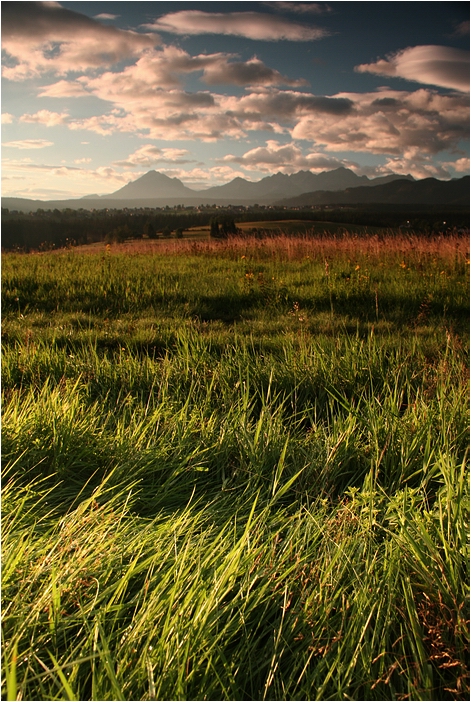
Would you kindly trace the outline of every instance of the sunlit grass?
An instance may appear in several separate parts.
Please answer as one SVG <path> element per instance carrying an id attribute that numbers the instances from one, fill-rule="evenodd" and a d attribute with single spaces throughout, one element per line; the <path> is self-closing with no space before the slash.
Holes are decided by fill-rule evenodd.
<path id="1" fill-rule="evenodd" d="M 278 239 L 170 244 L 153 253 L 126 245 L 91 254 L 4 255 L 3 263 L 3 612 L 3 695 L 5 699 L 252 699 L 468 699 L 469 646 L 469 343 L 469 253 L 464 240 L 395 239 Z"/>

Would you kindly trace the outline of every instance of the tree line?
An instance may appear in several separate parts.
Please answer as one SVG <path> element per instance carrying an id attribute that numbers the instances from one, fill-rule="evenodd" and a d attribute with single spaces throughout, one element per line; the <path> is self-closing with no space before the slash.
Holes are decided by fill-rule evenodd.
<path id="1" fill-rule="evenodd" d="M 210 236 L 216 238 L 226 238 L 237 233 L 237 223 L 246 222 L 297 220 L 337 223 L 379 227 L 389 229 L 401 227 L 428 234 L 441 233 L 458 228 L 469 229 L 469 208 L 380 206 L 337 208 L 313 208 L 294 209 L 265 207 L 257 205 L 245 208 L 220 208 L 160 210 L 75 210 L 71 209 L 46 211 L 40 209 L 27 215 L 2 208 L 2 248 L 6 250 L 19 250 L 26 251 L 66 247 L 101 242 L 121 242 L 127 239 L 184 237 L 187 230 L 193 227 L 209 227 Z"/>

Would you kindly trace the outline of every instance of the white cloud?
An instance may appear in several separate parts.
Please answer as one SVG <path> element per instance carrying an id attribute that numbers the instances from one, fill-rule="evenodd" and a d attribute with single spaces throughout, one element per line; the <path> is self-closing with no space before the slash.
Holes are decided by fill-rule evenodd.
<path id="1" fill-rule="evenodd" d="M 393 173 L 400 174 L 411 174 L 415 179 L 420 179 L 432 177 L 446 180 L 451 178 L 449 170 L 449 163 L 443 163 L 432 161 L 431 157 L 422 153 L 419 149 L 412 147 L 404 152 L 400 157 L 388 158 L 382 166 L 377 167 L 377 175 L 388 175 Z"/>
<path id="2" fill-rule="evenodd" d="M 189 154 L 188 150 L 171 147 L 169 148 L 160 148 L 151 144 L 146 144 L 138 149 L 125 160 L 115 161 L 113 165 L 123 168 L 134 168 L 138 166 L 142 168 L 150 168 L 158 163 L 190 163 L 193 159 L 186 158 Z"/>
<path id="3" fill-rule="evenodd" d="M 4 147 L 14 148 L 23 150 L 24 149 L 40 149 L 48 147 L 53 146 L 53 142 L 48 141 L 41 139 L 26 139 L 24 140 L 19 140 L 7 142 L 3 142 L 2 145 Z"/>
<path id="4" fill-rule="evenodd" d="M 198 166 L 190 170 L 179 168 L 159 168 L 159 172 L 163 173 L 169 177 L 177 178 L 193 189 L 197 190 L 201 189 L 203 190 L 218 184 L 226 183 L 237 177 L 247 178 L 246 174 L 240 170 L 236 170 L 229 166 L 217 166 L 209 168 L 202 168 Z"/>
<path id="5" fill-rule="evenodd" d="M 114 20 L 120 17 L 120 15 L 105 13 L 101 13 L 99 14 L 94 16 L 94 19 L 101 20 Z"/>
<path id="6" fill-rule="evenodd" d="M 469 52 L 454 48 L 428 45 L 422 46 L 410 47 L 371 64 L 363 64 L 356 67 L 357 72 L 370 73 L 401 78 L 421 83 L 457 90 L 464 92 L 469 92 Z"/>
<path id="7" fill-rule="evenodd" d="M 33 114 L 25 114 L 20 117 L 18 121 L 25 123 L 33 123 L 42 124 L 48 127 L 52 127 L 64 124 L 69 120 L 69 113 L 58 113 L 43 109 Z"/>
<path id="8" fill-rule="evenodd" d="M 284 18 L 262 13 L 250 12 L 244 12 L 210 13 L 197 10 L 184 10 L 165 15 L 156 20 L 151 24 L 143 25 L 149 29 L 183 35 L 215 34 L 239 36 L 255 40 L 275 41 L 279 40 L 308 41 L 319 39 L 327 35 L 327 31 L 316 27 L 289 21 Z"/>
<path id="9" fill-rule="evenodd" d="M 63 8 L 58 3 L 38 2 L 29 2 L 26 11 L 24 3 L 10 2 L 2 4 L 2 49 L 6 54 L 6 63 L 3 69 L 3 77 L 12 80 L 22 80 L 48 72 L 63 74 L 113 65 L 122 60 L 138 56 L 145 50 L 153 47 L 158 41 L 157 37 L 103 25 L 96 21 L 79 13 Z"/>
<path id="10" fill-rule="evenodd" d="M 216 181 L 225 183 L 230 181 L 237 177 L 247 178 L 246 174 L 239 170 L 235 170 L 229 166 L 216 166 L 209 169 L 209 172 Z"/>
<path id="11" fill-rule="evenodd" d="M 54 164 L 34 163 L 29 159 L 17 160 L 2 158 L 2 173 L 7 182 L 2 189 L 2 196 L 10 196 L 37 197 L 41 199 L 54 197 L 53 193 L 57 192 L 57 197 L 79 197 L 93 192 L 107 194 L 142 175 L 145 171 L 134 173 L 123 173 L 112 167 L 99 167 L 95 169 L 90 169 L 74 166 L 67 166 Z M 15 183 L 20 179 L 24 184 L 22 192 Z M 67 192 L 63 191 L 65 179 L 67 183 Z"/>
<path id="12" fill-rule="evenodd" d="M 449 162 L 447 165 L 452 168 L 459 173 L 468 173 L 470 169 L 470 159 L 465 157 L 457 159 L 455 162 Z"/>
<path id="13" fill-rule="evenodd" d="M 90 95 L 88 94 L 81 82 L 75 81 L 61 80 L 56 83 L 40 88 L 39 97 L 50 97 L 54 98 L 75 97 L 82 97 Z"/>
<path id="14" fill-rule="evenodd" d="M 6 112 L 1 114 L 1 123 L 4 124 L 9 124 L 13 122 L 14 118 L 15 117 L 11 114 Z"/>
<path id="15" fill-rule="evenodd" d="M 462 157 L 452 161 L 443 161 L 440 165 L 442 169 L 448 172 L 456 172 L 448 177 L 454 177 L 456 178 L 463 177 L 463 175 L 468 175 L 470 170 L 470 159 L 467 157 Z M 435 176 L 439 178 L 442 176 Z"/>
<path id="16" fill-rule="evenodd" d="M 93 132 L 102 136 L 107 136 L 120 131 L 131 131 L 131 124 L 129 118 L 126 122 L 128 128 L 125 127 L 124 120 L 120 121 L 115 115 L 98 115 L 87 118 L 78 119 L 74 119 L 69 122 L 69 129 L 76 131 L 84 130 Z"/>
<path id="17" fill-rule="evenodd" d="M 314 152 L 304 155 L 300 147 L 294 143 L 280 144 L 273 140 L 268 140 L 265 146 L 253 148 L 241 156 L 227 155 L 221 159 L 225 162 L 237 163 L 249 171 L 257 171 L 269 173 L 280 172 L 287 174 L 295 173 L 301 170 L 309 170 L 313 172 L 319 172 L 340 167 L 351 167 L 356 165 L 351 162 L 333 157 L 322 153 Z"/>

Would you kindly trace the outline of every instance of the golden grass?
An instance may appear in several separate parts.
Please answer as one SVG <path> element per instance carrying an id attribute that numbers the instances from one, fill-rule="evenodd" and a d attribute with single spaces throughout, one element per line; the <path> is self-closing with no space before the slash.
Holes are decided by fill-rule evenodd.
<path id="1" fill-rule="evenodd" d="M 284 260 L 300 260 L 308 258 L 321 259 L 345 257 L 353 260 L 359 256 L 379 258 L 397 255 L 417 259 L 423 258 L 453 259 L 457 257 L 466 260 L 469 264 L 470 252 L 468 238 L 457 235 L 432 237 L 409 234 L 386 233 L 363 237 L 354 235 L 347 235 L 338 237 L 313 235 L 307 232 L 305 236 L 295 236 L 277 235 L 264 238 L 249 238 L 242 236 L 235 236 L 225 240 L 135 240 L 113 245 L 97 244 L 78 247 L 71 250 L 79 254 L 104 252 L 108 254 L 155 255 L 216 255 L 229 258 L 239 258 L 243 256 L 255 258 L 280 258 Z"/>

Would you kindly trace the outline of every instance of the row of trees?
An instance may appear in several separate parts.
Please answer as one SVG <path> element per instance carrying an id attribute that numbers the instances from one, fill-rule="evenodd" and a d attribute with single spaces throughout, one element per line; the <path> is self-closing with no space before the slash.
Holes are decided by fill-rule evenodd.
<path id="1" fill-rule="evenodd" d="M 88 244 L 97 242 L 120 243 L 128 239 L 183 238 L 187 229 L 194 227 L 202 227 L 210 225 L 210 237 L 224 238 L 237 232 L 234 214 L 229 211 L 215 217 L 212 212 L 187 211 L 165 212 L 157 210 L 144 213 L 127 211 L 105 211 L 67 210 L 63 212 L 56 210 L 50 212 L 44 211 L 32 214 L 12 213 L 2 209 L 2 248 L 7 250 L 18 249 L 26 251 Z"/>
<path id="2" fill-rule="evenodd" d="M 209 226 L 211 238 L 226 238 L 237 233 L 236 222 L 261 221 L 306 220 L 320 222 L 325 221 L 366 226 L 373 226 L 391 229 L 406 225 L 410 230 L 432 234 L 449 230 L 469 227 L 469 208 L 417 207 L 377 206 L 311 210 L 266 209 L 259 211 L 252 208 L 245 211 L 229 208 L 203 211 L 186 209 L 178 211 L 152 210 L 147 211 L 115 210 L 90 211 L 84 210 L 45 211 L 30 214 L 12 213 L 2 209 L 2 249 L 37 250 L 41 248 L 63 247 L 98 242 L 117 242 L 132 238 L 183 237 L 186 229 Z"/>
<path id="3" fill-rule="evenodd" d="M 36 250 L 42 248 L 56 248 L 100 242 L 120 242 L 130 238 L 137 239 L 145 237 L 151 239 L 174 236 L 180 239 L 188 228 L 198 226 L 208 226 L 211 217 L 210 213 L 191 212 L 169 213 L 154 211 L 147 213 L 134 213 L 127 211 L 102 212 L 75 211 L 43 213 L 39 216 L 9 213 L 2 211 L 2 248 L 9 249 Z"/>

